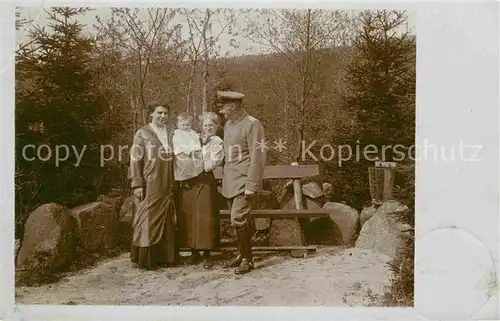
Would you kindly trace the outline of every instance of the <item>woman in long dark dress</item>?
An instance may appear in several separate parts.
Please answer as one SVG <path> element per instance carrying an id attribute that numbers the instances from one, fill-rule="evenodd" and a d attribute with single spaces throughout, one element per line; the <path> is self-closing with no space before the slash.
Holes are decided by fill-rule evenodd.
<path id="1" fill-rule="evenodd" d="M 152 117 L 152 121 L 138 130 L 134 137 L 134 143 L 131 150 L 131 186 L 134 191 L 135 211 L 133 221 L 133 237 L 131 251 L 131 261 L 138 264 L 139 268 L 155 269 L 161 266 L 173 265 L 177 258 L 177 248 L 175 242 L 175 228 L 176 212 L 173 193 L 174 180 L 171 138 L 167 130 L 166 123 L 169 117 L 169 106 L 165 104 L 151 104 L 148 109 Z"/>
<path id="2" fill-rule="evenodd" d="M 190 248 L 192 252 L 191 262 L 194 264 L 198 263 L 200 256 L 199 251 L 203 251 L 204 268 L 209 269 L 213 266 L 210 256 L 210 251 L 217 250 L 220 248 L 220 217 L 219 208 L 217 202 L 218 197 L 217 184 L 213 172 L 224 160 L 223 140 L 215 134 L 220 123 L 219 117 L 214 113 L 206 113 L 201 116 L 202 128 L 202 133 L 201 137 L 202 143 L 203 172 L 197 176 L 188 180 L 181 182 L 179 195 L 178 224 L 180 247 Z"/>

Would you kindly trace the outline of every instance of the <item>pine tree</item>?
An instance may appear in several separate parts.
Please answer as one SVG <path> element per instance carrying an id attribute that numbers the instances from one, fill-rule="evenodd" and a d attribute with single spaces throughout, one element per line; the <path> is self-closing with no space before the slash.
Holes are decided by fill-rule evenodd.
<path id="1" fill-rule="evenodd" d="M 16 59 L 16 193 L 16 209 L 19 224 L 29 212 L 37 206 L 47 202 L 56 202 L 69 206 L 92 200 L 98 192 L 99 180 L 104 173 L 99 161 L 99 144 L 104 141 L 109 134 L 104 127 L 96 125 L 105 107 L 93 86 L 93 79 L 95 72 L 92 62 L 93 39 L 83 34 L 83 26 L 74 19 L 89 10 L 85 8 L 74 8 L 54 7 L 47 12 L 50 22 L 47 29 L 36 26 L 30 33 L 30 46 L 18 51 Z M 38 159 L 28 160 L 21 153 L 24 146 L 32 144 L 37 147 L 45 143 L 52 148 L 52 158 L 45 162 Z M 54 159 L 54 153 L 57 145 L 69 146 L 69 158 L 56 166 Z M 80 152 L 86 146 L 81 163 L 76 167 L 77 160 L 72 145 Z M 28 149 L 28 157 L 36 156 L 32 149 Z"/>
<path id="2" fill-rule="evenodd" d="M 360 15 L 362 27 L 354 43 L 356 57 L 348 67 L 348 80 L 351 95 L 345 99 L 346 107 L 352 110 L 356 116 L 358 127 L 352 138 L 359 139 L 363 151 L 363 145 L 371 144 L 377 147 L 379 159 L 391 161 L 393 157 L 392 148 L 387 149 L 384 156 L 383 146 L 393 146 L 400 144 L 409 147 L 415 143 L 415 57 L 416 49 L 414 37 L 407 32 L 398 32 L 407 20 L 405 12 L 383 10 L 374 12 L 364 12 Z M 384 304 L 389 305 L 405 306 L 413 305 L 414 259 L 414 231 L 411 229 L 404 246 L 393 261 L 389 264 L 393 273 L 390 290 L 384 297 Z M 414 176 L 404 183 L 397 199 L 409 207 L 408 211 L 393 213 L 395 219 L 414 227 Z M 361 157 L 360 162 L 343 169 L 346 177 L 357 177 L 357 188 L 366 200 L 368 195 L 368 166 L 373 166 L 373 162 Z"/>
<path id="3" fill-rule="evenodd" d="M 374 144 L 381 151 L 383 145 L 403 144 L 409 147 L 414 141 L 415 115 L 415 45 L 414 38 L 407 32 L 398 32 L 405 22 L 407 18 L 404 12 L 382 10 L 374 12 L 363 12 L 360 17 L 362 23 L 362 27 L 357 36 L 354 43 L 356 54 L 355 58 L 348 68 L 347 78 L 351 95 L 346 98 L 346 105 L 356 113 L 358 128 L 356 135 L 362 144 Z M 385 159 L 391 160 L 388 149 Z"/>
<path id="4" fill-rule="evenodd" d="M 370 203 L 371 197 L 369 192 L 368 167 L 374 166 L 375 153 L 364 153 L 364 148 L 369 144 L 377 147 L 379 159 L 393 160 L 392 147 L 383 151 L 383 146 L 399 144 L 409 147 L 415 142 L 415 56 L 416 48 L 414 38 L 407 32 L 400 32 L 407 19 L 405 12 L 380 10 L 362 12 L 359 17 L 360 27 L 353 43 L 353 58 L 346 69 L 346 81 L 348 94 L 343 97 L 345 110 L 353 115 L 354 127 L 346 123 L 343 131 L 350 134 L 343 135 L 341 144 L 351 145 L 353 157 L 339 166 L 335 164 L 329 165 L 328 171 L 332 173 L 332 179 L 335 183 L 337 198 L 359 208 Z M 355 159 L 356 147 L 360 152 L 359 159 Z"/>

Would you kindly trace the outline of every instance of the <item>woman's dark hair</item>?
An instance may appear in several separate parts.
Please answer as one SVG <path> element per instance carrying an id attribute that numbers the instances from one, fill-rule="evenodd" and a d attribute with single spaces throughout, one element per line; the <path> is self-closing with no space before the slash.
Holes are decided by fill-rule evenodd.
<path id="1" fill-rule="evenodd" d="M 148 114 L 149 114 L 153 113 L 156 108 L 159 107 L 163 107 L 168 110 L 167 111 L 170 115 L 170 106 L 168 103 L 154 102 L 152 103 L 151 103 L 147 106 L 147 110 Z"/>

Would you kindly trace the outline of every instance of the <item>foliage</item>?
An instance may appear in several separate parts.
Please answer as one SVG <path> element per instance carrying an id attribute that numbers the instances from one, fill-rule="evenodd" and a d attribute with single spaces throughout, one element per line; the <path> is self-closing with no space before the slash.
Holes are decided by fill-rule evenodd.
<path id="1" fill-rule="evenodd" d="M 393 275 L 390 287 L 386 292 L 383 299 L 384 306 L 413 306 L 414 300 L 414 266 L 415 244 L 415 186 L 414 168 L 412 169 L 410 179 L 404 183 L 398 197 L 400 201 L 408 206 L 408 210 L 401 212 L 396 212 L 392 214 L 396 221 L 411 226 L 410 230 L 403 235 L 404 243 L 403 247 L 399 249 L 397 255 L 389 265 Z"/>
<path id="2" fill-rule="evenodd" d="M 372 166 L 376 156 L 382 160 L 407 160 L 407 158 L 397 158 L 394 152 L 396 145 L 400 145 L 405 152 L 415 142 L 415 44 L 414 39 L 406 32 L 397 34 L 396 30 L 402 26 L 407 19 L 405 12 L 380 10 L 375 12 L 369 11 L 362 12 L 359 17 L 360 27 L 353 42 L 354 58 L 347 66 L 345 75 L 346 89 L 342 95 L 344 107 L 347 113 L 352 116 L 351 125 L 344 123 L 343 136 L 331 138 L 340 144 L 350 146 L 353 157 L 341 166 L 332 162 L 326 164 L 327 175 L 331 175 L 338 197 L 359 208 L 370 200 L 368 185 L 368 167 Z M 369 145 L 377 150 L 374 154 L 364 153 L 365 148 Z M 354 152 L 357 146 L 359 153 Z"/>
<path id="3" fill-rule="evenodd" d="M 94 199 L 99 191 L 110 187 L 102 185 L 102 179 L 107 173 L 106 169 L 100 167 L 98 142 L 106 141 L 112 135 L 106 124 L 111 120 L 105 116 L 106 107 L 101 96 L 95 93 L 92 83 L 94 72 L 91 55 L 95 40 L 82 34 L 82 25 L 71 20 L 78 15 L 89 10 L 85 8 L 52 8 L 48 13 L 51 22 L 48 26 L 49 30 L 37 27 L 31 31 L 31 48 L 24 48 L 18 51 L 16 65 L 16 218 L 18 233 L 29 212 L 39 205 L 51 201 L 70 206 Z M 67 146 L 67 159 L 55 165 L 54 159 L 56 146 Z M 53 156 L 45 162 L 35 157 L 33 146 L 37 148 L 45 144 L 52 149 L 52 155 L 47 155 L 47 150 L 41 149 L 41 157 Z M 75 148 L 79 152 L 84 151 L 80 164 L 74 152 Z M 60 157 L 66 156 L 66 150 L 60 148 Z M 31 149 L 23 149 L 31 144 Z"/>
<path id="4" fill-rule="evenodd" d="M 278 105 L 272 106 L 262 101 L 261 108 L 273 108 L 279 118 L 283 120 L 279 122 L 272 121 L 265 123 L 271 132 L 281 135 L 274 139 L 282 139 L 288 142 L 287 152 L 276 155 L 270 154 L 271 158 L 276 157 L 276 161 L 287 163 L 295 161 L 304 162 L 301 156 L 303 141 L 316 139 L 323 114 L 335 100 L 336 88 L 331 80 L 339 77 L 341 70 L 339 66 L 342 56 L 337 54 L 340 46 L 347 43 L 349 37 L 346 33 L 351 21 L 347 12 L 340 10 L 322 10 L 318 9 L 294 10 L 287 9 L 277 10 L 261 9 L 250 16 L 242 31 L 248 39 L 258 46 L 261 54 L 272 54 L 267 60 L 273 59 L 271 71 L 262 78 L 263 68 L 269 68 L 269 63 L 259 66 L 259 75 L 251 80 L 259 83 L 261 92 L 259 96 L 276 101 Z M 259 114 L 264 114 L 263 109 Z"/>

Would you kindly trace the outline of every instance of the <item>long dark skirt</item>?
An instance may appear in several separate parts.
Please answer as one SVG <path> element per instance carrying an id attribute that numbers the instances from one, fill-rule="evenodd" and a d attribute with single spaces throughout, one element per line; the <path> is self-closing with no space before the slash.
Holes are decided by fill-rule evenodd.
<path id="1" fill-rule="evenodd" d="M 172 222 L 166 222 L 161 240 L 157 243 L 149 247 L 140 247 L 133 245 L 131 247 L 130 258 L 133 263 L 137 263 L 140 268 L 144 268 L 151 269 L 164 264 L 172 264 L 176 262 L 178 258 L 178 251 L 175 240 L 175 228 Z"/>
<path id="2" fill-rule="evenodd" d="M 178 241 L 179 247 L 201 250 L 217 250 L 220 246 L 220 214 L 217 202 L 218 196 L 216 181 L 212 172 L 208 173 L 204 172 L 196 177 L 179 183 L 178 190 L 177 223 Z"/>

